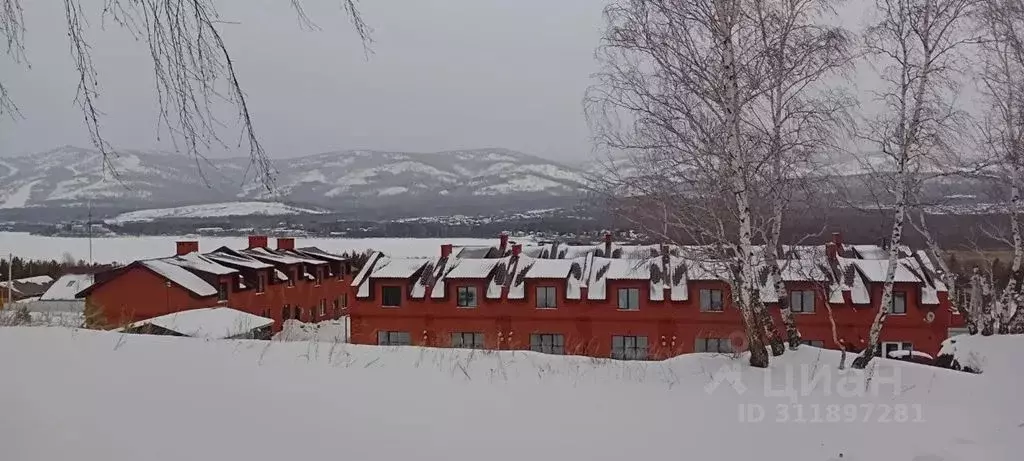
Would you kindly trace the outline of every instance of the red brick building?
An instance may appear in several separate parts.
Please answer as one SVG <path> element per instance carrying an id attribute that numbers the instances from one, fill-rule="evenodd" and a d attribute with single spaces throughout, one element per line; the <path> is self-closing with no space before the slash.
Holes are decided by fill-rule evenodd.
<path id="1" fill-rule="evenodd" d="M 662 358 L 695 351 L 727 351 L 743 342 L 739 311 L 732 307 L 727 265 L 701 248 L 616 245 L 610 240 L 595 246 L 538 245 L 525 247 L 510 245 L 505 236 L 495 248 L 456 248 L 443 244 L 436 259 L 392 258 L 376 252 L 352 281 L 356 296 L 350 310 L 352 343 L 523 350 L 632 359 Z M 837 339 L 853 352 L 864 348 L 868 330 L 880 303 L 887 251 L 875 245 L 845 245 L 837 233 L 827 245 L 785 247 L 780 261 L 795 317 L 805 343 L 838 349 Z M 893 308 L 882 334 L 884 351 L 914 349 L 934 355 L 959 321 L 950 308 L 946 290 L 925 253 L 901 247 Z M 759 272 L 760 294 L 781 327 L 775 294 L 766 267 Z"/>
<path id="2" fill-rule="evenodd" d="M 351 281 L 349 263 L 343 258 L 312 247 L 296 249 L 294 238 L 277 238 L 277 248 L 269 249 L 267 236 L 250 236 L 248 248 L 239 250 L 222 247 L 208 253 L 199 253 L 199 243 L 194 241 L 178 242 L 175 256 L 139 261 L 96 276 L 96 283 L 77 295 L 86 298 L 86 304 L 97 310 L 103 325 L 112 328 L 179 311 L 206 307 L 229 306 L 235 309 L 273 319 L 276 332 L 287 318 L 311 322 L 339 318 L 348 304 Z"/>

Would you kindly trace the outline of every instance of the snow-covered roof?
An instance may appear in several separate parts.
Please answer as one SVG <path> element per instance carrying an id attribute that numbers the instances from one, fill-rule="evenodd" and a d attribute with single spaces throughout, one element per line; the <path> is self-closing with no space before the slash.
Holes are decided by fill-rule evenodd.
<path id="1" fill-rule="evenodd" d="M 875 260 L 860 259 L 853 260 L 858 269 L 867 277 L 870 282 L 885 282 L 888 270 L 888 260 Z M 894 282 L 903 283 L 919 283 L 923 281 L 907 267 L 906 259 L 901 258 L 897 263 L 894 280 Z"/>
<path id="2" fill-rule="evenodd" d="M 838 257 L 839 280 L 842 291 L 850 293 L 851 303 L 859 305 L 870 304 L 870 293 L 864 279 L 860 274 L 857 268 L 857 262 L 862 260 Z M 830 297 L 830 302 L 835 299 Z"/>
<path id="3" fill-rule="evenodd" d="M 125 328 L 133 329 L 148 325 L 152 325 L 172 331 L 186 336 L 209 339 L 222 339 L 235 337 L 246 333 L 254 329 L 265 327 L 274 323 L 272 319 L 248 313 L 228 307 L 217 307 L 186 310 L 132 323 Z"/>
<path id="4" fill-rule="evenodd" d="M 410 278 L 432 259 L 424 258 L 398 258 L 382 257 L 374 267 L 372 273 L 368 276 L 371 278 Z"/>
<path id="5" fill-rule="evenodd" d="M 207 258 L 217 262 L 234 265 L 254 269 L 266 269 L 274 266 L 250 257 L 240 256 L 223 252 L 213 252 L 205 255 Z"/>
<path id="6" fill-rule="evenodd" d="M 568 260 L 560 259 L 556 260 L 548 259 L 538 259 L 521 257 L 518 266 L 520 270 L 526 268 L 525 278 L 530 279 L 566 279 L 575 260 Z"/>
<path id="7" fill-rule="evenodd" d="M 67 274 L 62 276 L 50 286 L 44 294 L 39 299 L 43 301 L 72 300 L 76 300 L 76 295 L 80 292 L 91 286 L 94 282 L 94 274 Z"/>
<path id="8" fill-rule="evenodd" d="M 17 279 L 13 279 L 17 283 L 23 283 L 41 285 L 51 283 L 55 280 L 51 276 L 47 275 L 40 275 L 38 276 L 34 276 Z"/>
<path id="9" fill-rule="evenodd" d="M 299 258 L 291 255 L 283 254 L 263 248 L 250 248 L 252 249 L 241 250 L 241 253 L 250 256 L 263 260 L 270 261 L 281 264 L 299 264 L 305 262 L 305 258 Z"/>
<path id="10" fill-rule="evenodd" d="M 9 284 L 12 292 L 19 295 L 32 296 L 41 295 L 53 281 L 52 277 L 45 275 L 40 275 L 18 279 L 14 279 L 13 285 L 6 281 L 0 282 L 0 288 L 6 290 Z"/>
<path id="11" fill-rule="evenodd" d="M 325 265 L 329 263 L 321 259 L 317 259 L 309 256 L 305 254 L 292 250 L 278 250 L 274 254 L 290 256 L 300 260 L 302 262 L 307 264 L 316 265 Z"/>
<path id="12" fill-rule="evenodd" d="M 346 258 L 339 255 L 333 254 L 316 247 L 305 247 L 295 250 L 306 255 L 311 256 L 317 258 L 323 258 L 332 261 L 338 261 L 336 262 L 346 261 Z"/>
<path id="13" fill-rule="evenodd" d="M 163 258 L 162 261 L 192 270 L 217 275 L 227 275 L 237 273 L 237 270 L 224 266 L 205 256 L 195 253 L 190 253 L 185 255 Z"/>
<path id="14" fill-rule="evenodd" d="M 139 261 L 142 265 L 172 282 L 199 296 L 212 296 L 217 294 L 217 290 L 211 285 L 198 276 L 180 266 L 176 265 L 158 259 L 152 260 Z"/>
<path id="15" fill-rule="evenodd" d="M 482 279 L 487 277 L 493 269 L 501 260 L 496 258 L 488 259 L 470 259 L 454 258 L 449 265 L 449 270 L 443 275 L 447 279 Z"/>

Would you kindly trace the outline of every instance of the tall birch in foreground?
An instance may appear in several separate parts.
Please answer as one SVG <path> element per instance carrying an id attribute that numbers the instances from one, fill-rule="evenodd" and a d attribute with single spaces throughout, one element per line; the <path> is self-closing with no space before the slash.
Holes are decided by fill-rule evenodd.
<path id="1" fill-rule="evenodd" d="M 967 41 L 965 31 L 973 0 L 876 0 L 876 6 L 881 17 L 880 21 L 868 29 L 865 39 L 865 49 L 880 68 L 885 87 L 876 94 L 883 107 L 883 113 L 869 123 L 865 138 L 873 144 L 872 148 L 882 154 L 892 170 L 885 182 L 893 202 L 893 221 L 888 242 L 888 258 L 882 296 L 877 313 L 870 329 L 866 348 L 852 363 L 853 368 L 863 369 L 878 352 L 881 332 L 893 301 L 894 277 L 899 260 L 899 252 L 909 207 L 915 203 L 920 186 L 920 174 L 928 169 L 932 160 L 948 148 L 945 138 L 952 118 L 951 96 L 948 90 L 953 72 L 953 61 L 959 48 Z"/>
<path id="2" fill-rule="evenodd" d="M 751 12 L 764 68 L 764 90 L 752 105 L 750 121 L 752 129 L 758 136 L 765 159 L 765 176 L 770 186 L 766 188 L 770 211 L 767 220 L 764 257 L 777 296 L 781 316 L 790 348 L 797 348 L 802 340 L 790 308 L 790 301 L 778 262 L 784 216 L 797 188 L 806 190 L 810 173 L 824 152 L 834 147 L 847 123 L 848 115 L 846 111 L 854 102 L 839 90 L 827 88 L 823 80 L 833 77 L 850 64 L 850 40 L 847 32 L 840 28 L 818 24 L 826 14 L 834 14 L 830 3 L 817 0 L 753 0 Z"/>

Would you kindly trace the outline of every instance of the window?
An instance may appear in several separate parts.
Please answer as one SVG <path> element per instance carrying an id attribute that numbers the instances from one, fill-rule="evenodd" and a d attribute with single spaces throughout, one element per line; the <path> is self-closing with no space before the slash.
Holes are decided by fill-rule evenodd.
<path id="1" fill-rule="evenodd" d="M 565 355 L 564 344 L 564 336 L 561 334 L 531 334 L 530 338 L 532 351 L 550 354 Z"/>
<path id="2" fill-rule="evenodd" d="M 814 347 L 820 348 L 824 348 L 824 341 L 818 340 L 802 340 L 801 343 L 802 344 Z"/>
<path id="3" fill-rule="evenodd" d="M 265 291 L 266 279 L 266 275 L 261 273 L 257 275 L 257 281 L 256 292 L 257 294 L 264 293 Z"/>
<path id="4" fill-rule="evenodd" d="M 319 309 L 319 316 L 322 317 L 326 316 L 326 309 L 327 303 L 326 299 L 322 299 L 320 300 Z"/>
<path id="5" fill-rule="evenodd" d="M 906 314 L 906 292 L 893 292 L 893 296 L 892 301 L 890 312 L 892 314 Z"/>
<path id="6" fill-rule="evenodd" d="M 695 352 L 732 353 L 732 346 L 730 340 L 727 338 L 697 338 L 695 345 Z"/>
<path id="7" fill-rule="evenodd" d="M 344 276 L 344 263 L 339 263 L 338 265 L 338 269 L 336 273 L 337 277 L 339 280 L 343 280 Z"/>
<path id="8" fill-rule="evenodd" d="M 648 356 L 648 338 L 645 336 L 612 336 L 612 343 L 611 358 L 625 360 L 646 360 Z"/>
<path id="9" fill-rule="evenodd" d="M 340 298 L 341 302 L 341 307 L 346 308 L 348 307 L 348 301 L 347 292 L 346 294 L 342 294 Z"/>
<path id="10" fill-rule="evenodd" d="M 399 307 L 402 299 L 401 287 L 397 286 L 382 286 L 382 306 L 387 307 Z"/>
<path id="11" fill-rule="evenodd" d="M 618 289 L 618 309 L 623 310 L 639 310 L 639 294 L 640 290 L 637 288 Z"/>
<path id="12" fill-rule="evenodd" d="M 340 298 L 336 298 L 333 302 L 333 315 L 336 317 L 340 316 Z"/>
<path id="13" fill-rule="evenodd" d="M 218 301 L 227 301 L 228 299 L 229 288 L 227 282 L 220 282 L 218 286 Z"/>
<path id="14" fill-rule="evenodd" d="M 461 286 L 457 288 L 457 307 L 477 307 L 477 291 L 475 286 Z"/>
<path id="15" fill-rule="evenodd" d="M 700 289 L 700 312 L 721 312 L 723 309 L 723 295 L 722 290 L 712 289 Z"/>
<path id="16" fill-rule="evenodd" d="M 411 338 L 410 333 L 406 332 L 392 331 L 378 331 L 378 345 L 389 346 L 406 346 L 411 345 Z"/>
<path id="17" fill-rule="evenodd" d="M 556 291 L 554 286 L 541 286 L 536 288 L 536 296 L 537 308 L 556 308 Z"/>
<path id="18" fill-rule="evenodd" d="M 476 349 L 484 349 L 484 334 L 476 332 L 456 332 L 451 334 L 451 347 L 455 348 Z"/>
<path id="19" fill-rule="evenodd" d="M 811 290 L 798 290 L 790 292 L 790 308 L 793 313 L 815 313 L 815 292 Z"/>
<path id="20" fill-rule="evenodd" d="M 897 351 L 904 351 L 913 352 L 913 346 L 911 342 L 904 342 L 896 341 L 894 342 L 882 342 L 881 347 L 882 357 L 890 358 L 890 353 Z"/>
<path id="21" fill-rule="evenodd" d="M 319 267 L 315 269 L 315 286 L 318 286 L 322 284 L 323 278 L 323 269 Z"/>
<path id="22" fill-rule="evenodd" d="M 282 314 L 281 316 L 282 320 L 286 320 L 291 318 L 292 314 L 290 305 L 289 304 L 285 304 L 282 309 Z"/>
<path id="23" fill-rule="evenodd" d="M 293 311 L 295 320 L 302 320 L 302 308 L 298 306 L 296 306 Z"/>
<path id="24" fill-rule="evenodd" d="M 298 277 L 298 272 L 297 270 L 293 268 L 290 272 L 288 279 L 287 286 L 290 287 L 294 287 L 296 283 L 296 281 Z"/>

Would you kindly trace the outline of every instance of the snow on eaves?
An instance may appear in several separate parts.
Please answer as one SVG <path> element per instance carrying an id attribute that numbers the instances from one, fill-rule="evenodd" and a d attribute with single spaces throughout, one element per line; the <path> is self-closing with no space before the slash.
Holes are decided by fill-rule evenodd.
<path id="1" fill-rule="evenodd" d="M 432 260 L 428 258 L 401 258 L 383 257 L 377 262 L 368 278 L 373 279 L 385 278 L 394 279 L 407 279 L 414 275 L 429 262 Z"/>
<path id="2" fill-rule="evenodd" d="M 853 261 L 861 272 L 867 277 L 870 282 L 879 283 L 885 282 L 888 270 L 888 260 L 871 260 L 859 259 Z M 923 281 L 907 267 L 908 261 L 905 257 L 897 261 L 894 282 L 901 283 L 920 283 Z"/>
<path id="3" fill-rule="evenodd" d="M 163 261 L 164 260 L 148 260 L 140 261 L 139 263 L 168 280 L 197 295 L 203 297 L 216 295 L 217 291 L 214 287 L 198 276 L 180 266 Z"/>

